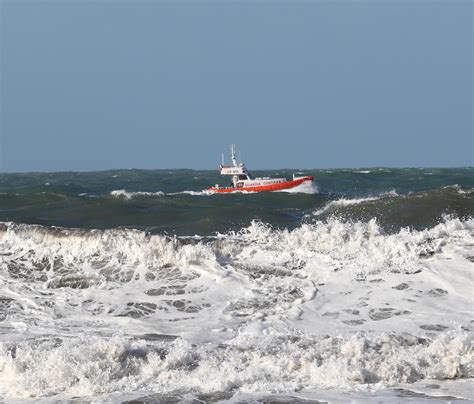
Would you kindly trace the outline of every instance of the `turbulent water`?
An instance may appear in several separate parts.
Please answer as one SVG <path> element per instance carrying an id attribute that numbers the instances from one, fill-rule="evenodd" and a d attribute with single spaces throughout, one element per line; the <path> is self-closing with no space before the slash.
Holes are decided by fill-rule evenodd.
<path id="1" fill-rule="evenodd" d="M 94 400 L 147 402 L 194 401 L 326 401 L 439 402 L 473 399 L 473 376 L 474 169 L 380 169 L 304 170 L 315 178 L 315 185 L 288 192 L 212 195 L 202 190 L 221 181 L 215 172 L 186 170 L 166 171 L 119 170 L 89 173 L 0 174 L 0 399 Z M 294 170 L 276 170 L 254 174 L 290 177 Z"/>

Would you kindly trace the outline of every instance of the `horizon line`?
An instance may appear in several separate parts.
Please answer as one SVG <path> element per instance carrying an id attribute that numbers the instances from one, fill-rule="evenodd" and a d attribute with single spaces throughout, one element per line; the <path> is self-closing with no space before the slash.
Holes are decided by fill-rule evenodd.
<path id="1" fill-rule="evenodd" d="M 107 168 L 103 169 L 65 170 L 50 170 L 40 171 L 36 170 L 14 171 L 0 171 L 0 175 L 7 174 L 39 174 L 72 173 L 89 173 L 113 171 L 193 171 L 219 171 L 218 169 L 200 168 L 186 168 L 183 167 L 179 168 Z M 258 168 L 250 170 L 252 171 L 261 171 L 294 170 L 299 171 L 306 170 L 310 171 L 335 170 L 350 170 L 371 169 L 375 170 L 380 169 L 393 169 L 397 170 L 410 169 L 474 169 L 474 165 L 470 166 L 466 166 L 378 166 L 338 167 L 312 168 L 264 168 Z"/>

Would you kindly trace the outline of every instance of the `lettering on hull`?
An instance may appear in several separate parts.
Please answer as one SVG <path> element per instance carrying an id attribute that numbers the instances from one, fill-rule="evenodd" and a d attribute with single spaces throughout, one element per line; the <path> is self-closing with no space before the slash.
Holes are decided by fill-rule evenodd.
<path id="1" fill-rule="evenodd" d="M 263 177 L 253 178 L 243 163 L 238 163 L 236 159 L 235 150 L 235 146 L 231 144 L 231 157 L 232 165 L 224 165 L 224 157 L 220 166 L 220 174 L 226 176 L 232 176 L 232 187 L 221 187 L 217 185 L 207 191 L 219 193 L 227 193 L 241 191 L 256 192 L 275 191 L 294 188 L 306 181 L 313 181 L 313 176 L 308 176 L 297 178 L 293 175 L 293 180 L 287 182 L 286 178 L 275 178 Z"/>
<path id="2" fill-rule="evenodd" d="M 248 192 L 268 192 L 282 190 L 286 189 L 290 189 L 302 184 L 304 182 L 310 181 L 309 182 L 313 181 L 313 176 L 306 176 L 290 181 L 276 182 L 274 183 L 258 185 L 254 184 L 252 186 L 236 187 L 214 187 L 209 189 L 209 191 L 219 193 L 227 193 L 247 191 Z"/>

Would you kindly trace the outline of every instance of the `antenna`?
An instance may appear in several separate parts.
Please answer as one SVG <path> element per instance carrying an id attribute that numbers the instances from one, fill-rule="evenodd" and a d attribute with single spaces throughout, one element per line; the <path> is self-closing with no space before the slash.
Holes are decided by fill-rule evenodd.
<path id="1" fill-rule="evenodd" d="M 221 163 L 223 167 L 225 165 L 224 160 L 224 153 L 222 153 L 221 156 Z"/>
<path id="2" fill-rule="evenodd" d="M 235 167 L 239 166 L 238 165 L 236 160 L 235 151 L 235 145 L 233 144 L 230 145 L 231 155 L 231 159 L 234 166 Z"/>

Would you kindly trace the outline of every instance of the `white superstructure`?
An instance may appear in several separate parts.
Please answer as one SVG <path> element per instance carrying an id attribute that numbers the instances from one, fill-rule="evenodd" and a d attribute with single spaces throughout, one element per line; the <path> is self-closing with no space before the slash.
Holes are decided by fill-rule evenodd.
<path id="1" fill-rule="evenodd" d="M 235 144 L 230 146 L 232 166 L 227 166 L 223 164 L 220 165 L 220 174 L 223 175 L 232 176 L 232 186 L 235 188 L 246 188 L 263 186 L 267 186 L 280 183 L 288 181 L 284 178 L 272 178 L 266 177 L 252 178 L 246 167 L 243 163 L 238 163 L 236 159 L 235 148 Z"/>

